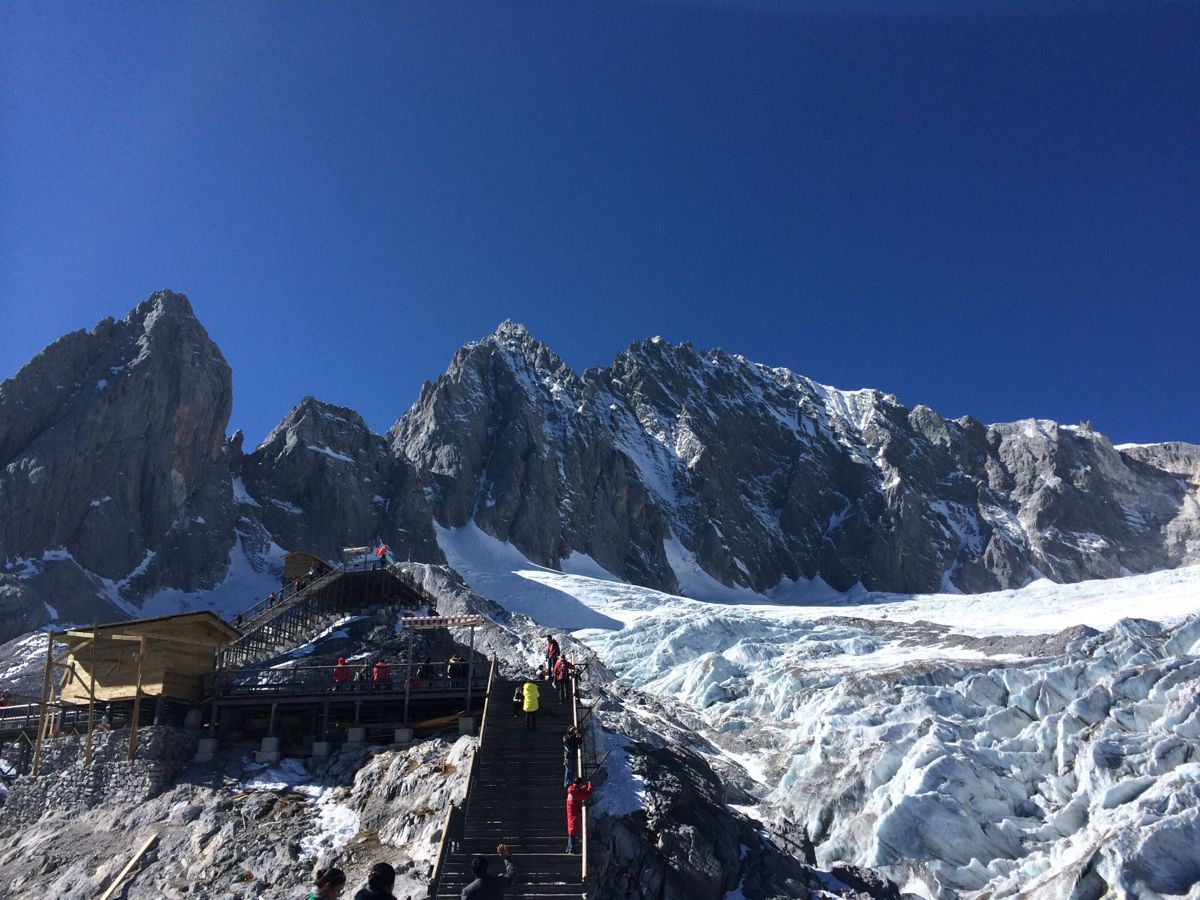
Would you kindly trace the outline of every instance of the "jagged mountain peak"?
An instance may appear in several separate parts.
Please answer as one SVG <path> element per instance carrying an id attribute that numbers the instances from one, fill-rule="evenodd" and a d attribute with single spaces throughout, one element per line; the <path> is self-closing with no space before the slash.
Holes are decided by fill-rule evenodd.
<path id="1" fill-rule="evenodd" d="M 482 341 L 467 346 L 472 348 L 476 357 L 479 353 L 495 354 L 496 358 L 504 360 L 512 367 L 538 376 L 544 373 L 559 381 L 578 381 L 577 377 L 571 368 L 545 343 L 535 338 L 523 324 L 505 320 L 494 332 Z"/>
<path id="2" fill-rule="evenodd" d="M 310 395 L 305 397 L 292 408 L 264 439 L 256 449 L 255 454 L 281 456 L 295 452 L 299 449 L 307 449 L 339 458 L 350 456 L 360 456 L 365 452 L 375 453 L 382 438 L 371 431 L 360 415 L 352 409 L 321 401 Z"/>
<path id="3" fill-rule="evenodd" d="M 127 320 L 143 320 L 149 317 L 162 315 L 196 319 L 195 313 L 188 297 L 184 294 L 175 292 L 169 289 L 163 289 L 153 293 L 127 316 Z"/>
<path id="4" fill-rule="evenodd" d="M 499 324 L 491 336 L 492 337 L 499 340 L 513 340 L 520 341 L 533 340 L 532 336 L 526 326 L 522 323 L 516 322 L 510 319 L 506 319 Z"/>
<path id="5" fill-rule="evenodd" d="M 323 421 L 367 429 L 366 425 L 360 414 L 352 409 L 317 399 L 311 395 L 306 395 L 287 413 L 273 431 L 294 426 L 303 421 Z"/>
<path id="6" fill-rule="evenodd" d="M 232 399 L 231 371 L 184 296 L 165 291 L 150 296 L 119 321 L 106 317 L 91 332 L 77 331 L 53 343 L 0 389 L 0 548 L 6 556 L 36 560 L 34 567 L 45 583 L 58 583 L 65 596 L 54 599 L 56 609 L 84 613 L 87 597 L 99 579 L 109 579 L 108 597 L 151 592 L 167 583 L 184 588 L 210 587 L 227 563 L 229 534 L 215 535 L 227 522 L 221 498 L 228 493 L 228 471 L 223 452 Z"/>

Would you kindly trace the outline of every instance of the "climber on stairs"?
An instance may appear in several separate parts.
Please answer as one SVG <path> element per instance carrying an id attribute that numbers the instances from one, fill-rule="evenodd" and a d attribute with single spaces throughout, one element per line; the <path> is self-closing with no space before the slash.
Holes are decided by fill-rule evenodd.
<path id="1" fill-rule="evenodd" d="M 507 846 L 502 843 L 497 846 L 496 851 L 503 861 L 505 871 L 503 875 L 497 874 L 488 875 L 489 861 L 485 856 L 477 855 L 472 858 L 470 865 L 472 873 L 477 877 L 461 891 L 461 900 L 502 900 L 505 889 L 511 885 L 517 872 Z"/>
<path id="2" fill-rule="evenodd" d="M 526 729 L 536 731 L 536 718 L 539 705 L 539 688 L 533 681 L 526 681 L 523 687 L 523 694 L 524 698 L 523 707 L 526 716 L 525 723 Z"/>
<path id="3" fill-rule="evenodd" d="M 577 776 L 567 789 L 566 800 L 567 838 L 566 853 L 570 854 L 578 852 L 582 849 L 576 846 L 576 839 L 580 837 L 582 832 L 582 825 L 583 805 L 591 798 L 594 788 L 590 781 L 586 781 L 582 776 Z"/>

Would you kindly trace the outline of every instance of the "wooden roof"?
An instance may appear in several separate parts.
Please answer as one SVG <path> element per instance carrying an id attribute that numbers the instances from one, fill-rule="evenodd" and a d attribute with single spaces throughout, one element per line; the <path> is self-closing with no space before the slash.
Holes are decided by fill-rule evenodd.
<path id="1" fill-rule="evenodd" d="M 101 634 L 108 632 L 115 632 L 152 634 L 157 631 L 170 630 L 177 627 L 185 630 L 197 627 L 210 627 L 228 641 L 234 641 L 241 633 L 211 611 L 199 611 L 115 622 L 97 625 L 94 630 Z M 81 631 L 90 634 L 94 629 L 90 626 L 78 626 L 72 629 L 51 633 L 54 638 L 71 643 Z"/>

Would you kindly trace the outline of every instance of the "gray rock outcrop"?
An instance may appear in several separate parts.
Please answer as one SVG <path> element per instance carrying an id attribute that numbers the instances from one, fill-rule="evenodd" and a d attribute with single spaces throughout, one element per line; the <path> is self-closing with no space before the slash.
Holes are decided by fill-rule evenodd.
<path id="1" fill-rule="evenodd" d="M 433 532 L 428 508 L 416 477 L 406 459 L 394 457 L 383 437 L 371 431 L 356 412 L 308 398 L 302 400 L 243 462 L 240 470 L 251 501 L 257 505 L 257 518 L 281 547 L 305 549 L 336 560 L 343 546 L 388 543 L 395 555 L 434 562 L 443 560 Z"/>
<path id="2" fill-rule="evenodd" d="M 805 581 L 818 578 L 839 591 L 861 584 L 869 589 L 905 592 L 945 590 L 970 592 L 1018 586 L 1039 577 L 1068 581 L 1176 566 L 1200 560 L 1200 526 L 1195 489 L 1180 481 L 1179 472 L 1195 473 L 1196 448 L 1178 444 L 1173 451 L 1120 451 L 1089 428 L 1036 420 L 986 426 L 968 417 L 948 422 L 927 406 L 910 409 L 882 391 L 841 391 L 728 354 L 654 339 L 633 345 L 610 365 L 578 376 L 520 326 L 505 322 L 496 333 L 459 351 L 445 376 L 424 388 L 416 405 L 388 433 L 394 453 L 406 456 L 427 484 L 436 521 L 451 528 L 473 523 L 543 565 L 557 566 L 574 551 L 589 555 L 612 573 L 635 583 L 702 596 L 733 586 L 781 598 L 802 594 Z"/>
<path id="3" fill-rule="evenodd" d="M 0 556 L 8 573 L 39 576 L 33 584 L 66 583 L 72 590 L 38 590 L 63 617 L 84 621 L 96 611 L 94 596 L 103 598 L 109 611 L 170 585 L 195 591 L 215 586 L 225 574 L 234 526 L 228 468 L 222 452 L 232 401 L 230 368 L 195 316 L 185 296 L 165 291 L 156 293 L 120 321 L 104 320 L 90 332 L 75 332 L 53 343 L 0 388 Z"/>

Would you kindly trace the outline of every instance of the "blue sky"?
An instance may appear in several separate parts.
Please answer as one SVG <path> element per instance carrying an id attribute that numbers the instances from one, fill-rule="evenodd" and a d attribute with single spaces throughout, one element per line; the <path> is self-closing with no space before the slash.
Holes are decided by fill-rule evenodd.
<path id="1" fill-rule="evenodd" d="M 1191 3 L 1067 4 L 908 2 L 439 3 L 31 3 L 0 6 L 0 378 L 8 377 L 59 334 L 126 312 L 164 286 L 187 294 L 234 370 L 236 426 L 254 443 L 305 394 L 358 409 L 381 432 L 414 401 L 422 381 L 441 375 L 456 348 L 510 318 L 524 323 L 577 370 L 607 362 L 632 341 L 655 335 L 726 349 L 846 388 L 876 386 L 954 417 L 1088 419 L 1116 441 L 1200 440 L 1197 408 L 1200 263 L 1200 6 Z"/>

